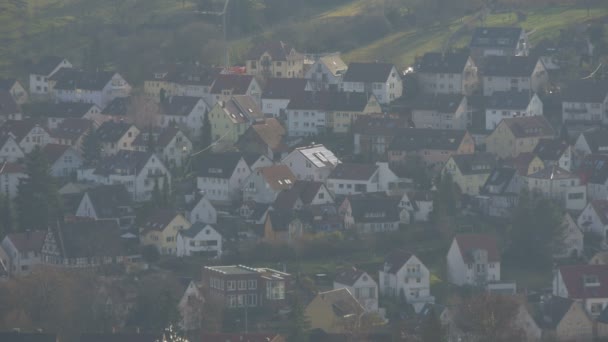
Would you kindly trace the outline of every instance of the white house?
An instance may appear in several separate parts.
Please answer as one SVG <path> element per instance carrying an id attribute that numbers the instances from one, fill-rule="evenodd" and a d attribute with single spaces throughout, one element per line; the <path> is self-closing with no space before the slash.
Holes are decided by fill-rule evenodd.
<path id="1" fill-rule="evenodd" d="M 584 306 L 586 312 L 593 318 L 597 318 L 600 314 L 608 305 L 608 265 L 564 265 L 559 267 L 555 273 L 553 281 L 553 295 L 559 297 L 571 299 L 580 303 Z"/>
<path id="2" fill-rule="evenodd" d="M 30 273 L 33 267 L 41 263 L 41 256 L 42 248 L 46 235 L 47 231 L 28 231 L 24 232 L 7 234 L 1 242 L 1 246 L 8 256 L 8 265 L 6 265 L 11 276 L 18 276 Z"/>
<path id="3" fill-rule="evenodd" d="M 59 178 L 68 178 L 75 174 L 78 169 L 80 169 L 84 162 L 83 158 L 79 151 L 72 147 L 67 145 L 51 144 L 47 144 L 42 150 L 43 154 L 45 155 L 50 166 L 51 176 Z"/>
<path id="4" fill-rule="evenodd" d="M 496 91 L 485 99 L 486 105 L 485 114 L 486 130 L 494 130 L 503 119 L 524 116 L 538 116 L 543 115 L 543 103 L 535 93 L 531 97 L 529 92 L 503 91 Z"/>
<path id="5" fill-rule="evenodd" d="M 406 209 L 411 206 L 413 209 L 413 215 L 411 220 L 415 222 L 427 222 L 430 220 L 429 216 L 433 209 L 433 197 L 431 191 L 411 191 L 404 194 L 402 199 L 400 201 L 399 208 Z"/>
<path id="6" fill-rule="evenodd" d="M 131 87 L 121 75 L 115 72 L 106 71 L 88 72 L 72 69 L 63 68 L 54 74 L 49 79 L 50 92 L 55 101 L 62 102 L 81 102 L 92 103 L 96 105 L 100 108 L 103 108 L 114 99 L 118 97 L 128 97 L 131 91 Z"/>
<path id="7" fill-rule="evenodd" d="M 335 53 L 333 54 L 329 54 L 318 58 L 306 72 L 305 77 L 308 80 L 308 84 L 311 90 L 319 91 L 322 90 L 337 90 L 348 67 L 344 61 L 341 58 L 339 53 Z"/>
<path id="8" fill-rule="evenodd" d="M 497 245 L 496 238 L 490 235 L 476 234 L 460 234 L 455 236 L 447 255 L 447 267 L 448 281 L 453 284 L 460 286 L 466 285 L 483 286 L 488 283 L 496 282 L 500 281 L 500 254 Z"/>
<path id="9" fill-rule="evenodd" d="M 400 198 L 388 196 L 385 192 L 377 192 L 373 193 L 367 193 L 356 195 L 348 195 L 339 207 L 338 211 L 344 222 L 345 229 L 355 229 L 361 233 L 374 233 L 394 231 L 398 230 L 401 219 L 399 204 Z"/>
<path id="10" fill-rule="evenodd" d="M 162 157 L 166 165 L 171 168 L 180 167 L 186 163 L 191 153 L 193 153 L 193 145 L 191 141 L 179 128 L 173 127 L 168 127 L 159 131 L 155 130 L 152 132 L 145 132 L 138 134 L 132 144 L 135 149 L 139 151 L 150 152 L 155 152 Z M 150 146 L 154 146 L 154 151 L 149 151 Z M 152 144 L 148 139 L 153 139 Z"/>
<path id="11" fill-rule="evenodd" d="M 355 298 L 367 312 L 378 312 L 378 285 L 375 280 L 364 271 L 353 267 L 344 269 L 338 271 L 334 279 L 333 288 L 335 290 L 342 288 L 346 288 Z"/>
<path id="12" fill-rule="evenodd" d="M 244 180 L 242 189 L 243 195 L 243 201 L 254 201 L 258 203 L 273 203 L 280 192 L 291 188 L 296 181 L 296 177 L 286 165 L 274 165 L 272 166 L 259 168 L 252 171 L 248 177 Z"/>
<path id="13" fill-rule="evenodd" d="M 589 202 L 578 217 L 577 222 L 578 226 L 585 232 L 594 233 L 605 244 L 608 237 L 608 199 L 597 199 Z"/>
<path id="14" fill-rule="evenodd" d="M 29 86 L 30 94 L 34 96 L 46 95 L 50 92 L 49 78 L 62 68 L 73 68 L 72 64 L 65 58 L 53 56 L 46 56 L 30 67 L 29 82 Z"/>
<path id="15" fill-rule="evenodd" d="M 564 234 L 563 245 L 559 252 L 554 254 L 554 257 L 560 258 L 577 257 L 582 253 L 584 245 L 584 236 L 583 232 L 576 222 L 569 213 L 565 213 L 563 222 L 564 226 Z"/>
<path id="16" fill-rule="evenodd" d="M 529 192 L 539 194 L 545 198 L 555 200 L 567 209 L 572 210 L 582 210 L 587 203 L 587 195 L 586 186 L 582 184 L 578 175 L 569 172 L 555 165 L 546 167 L 539 171 L 526 176 L 522 176 L 523 182 L 523 186 L 527 187 Z"/>
<path id="17" fill-rule="evenodd" d="M 203 195 L 198 201 L 193 201 L 194 205 L 188 212 L 188 217 L 190 222 L 194 224 L 195 223 L 200 222 L 208 224 L 217 224 L 217 210 L 209 200 Z"/>
<path id="18" fill-rule="evenodd" d="M 12 134 L 9 133 L 0 137 L 0 162 L 9 162 L 13 163 L 24 158 L 25 155 L 21 148 L 15 140 Z"/>
<path id="19" fill-rule="evenodd" d="M 423 95 L 418 97 L 412 107 L 412 121 L 417 128 L 452 129 L 456 129 L 463 130 L 470 126 L 472 121 L 472 116 L 469 111 L 466 97 L 460 94 L 438 94 L 436 95 Z"/>
<path id="20" fill-rule="evenodd" d="M 352 92 L 373 93 L 380 104 L 387 104 L 401 97 L 403 93 L 403 85 L 400 73 L 393 64 L 373 62 L 351 62 L 346 72 L 343 77 L 340 89 L 346 92 Z"/>
<path id="21" fill-rule="evenodd" d="M 525 92 L 529 94 L 542 92 L 548 85 L 548 74 L 541 60 L 535 57 L 527 56 L 490 56 L 485 59 L 483 69 L 482 67 L 483 93 L 484 96 L 489 96 L 498 91 L 512 91 Z"/>
<path id="22" fill-rule="evenodd" d="M 135 150 L 133 144 L 135 140 L 140 133 L 139 129 L 130 123 L 122 122 L 106 121 L 97 129 L 96 133 L 99 138 L 101 146 L 101 152 L 102 156 L 113 156 L 121 150 Z"/>
<path id="23" fill-rule="evenodd" d="M 236 95 L 244 95 L 251 96 L 259 105 L 261 102 L 262 88 L 254 76 L 249 75 L 229 74 L 218 74 L 216 77 L 210 90 L 210 94 L 207 102 L 210 107 L 214 107 L 218 102 L 226 102 Z"/>
<path id="24" fill-rule="evenodd" d="M 470 95 L 479 87 L 478 70 L 477 66 L 471 57 L 466 53 L 447 53 L 429 52 L 424 55 L 416 67 L 416 73 L 418 84 L 424 93 L 431 94 L 455 94 Z"/>
<path id="25" fill-rule="evenodd" d="M 86 217 L 95 220 L 110 220 L 114 221 L 123 229 L 131 228 L 135 221 L 135 212 L 133 202 L 131 196 L 123 184 L 115 184 L 111 185 L 102 185 L 86 190 L 77 208 L 75 217 Z"/>
<path id="26" fill-rule="evenodd" d="M 14 163 L 6 162 L 2 162 L 0 165 L 0 193 L 6 197 L 13 199 L 17 196 L 18 192 L 18 186 L 20 182 L 20 179 L 29 177 L 25 172 L 25 168 L 23 165 Z"/>
<path id="27" fill-rule="evenodd" d="M 211 225 L 199 222 L 200 223 L 195 223 L 188 229 L 179 231 L 177 237 L 177 250 L 176 255 L 179 257 L 200 255 L 210 257 L 220 257 L 222 253 L 222 235 Z"/>
<path id="28" fill-rule="evenodd" d="M 325 181 L 333 170 L 340 162 L 336 156 L 322 144 L 316 144 L 297 148 L 287 155 L 280 163 L 289 167 L 298 180 Z"/>
<path id="29" fill-rule="evenodd" d="M 205 115 L 205 113 L 211 110 L 210 106 L 200 97 L 182 96 L 170 96 L 160 103 L 161 112 L 160 123 L 160 127 L 166 128 L 172 126 L 177 126 L 191 137 L 198 137 L 201 133 Z"/>
<path id="30" fill-rule="evenodd" d="M 573 167 L 572 148 L 567 141 L 560 139 L 540 139 L 533 152 L 535 154 L 542 160 L 546 167 L 553 166 L 559 167 L 567 171 L 572 171 Z"/>
<path id="31" fill-rule="evenodd" d="M 195 164 L 195 170 L 197 170 L 197 188 L 212 202 L 228 202 L 242 198 L 241 191 L 245 179 L 250 175 L 251 170 L 240 153 L 232 152 L 227 153 L 202 155 Z"/>
<path id="32" fill-rule="evenodd" d="M 330 192 L 324 183 L 312 181 L 295 181 L 292 187 L 281 191 L 272 205 L 273 208 L 279 210 L 299 210 L 313 206 L 319 206 L 334 203 L 334 199 Z"/>
<path id="33" fill-rule="evenodd" d="M 585 80 L 579 81 L 568 83 L 562 93 L 562 119 L 564 123 L 608 124 L 608 82 L 604 81 Z"/>
<path id="34" fill-rule="evenodd" d="M 413 305 L 416 312 L 420 312 L 426 303 L 433 303 L 435 298 L 431 296 L 430 289 L 430 270 L 413 254 L 402 250 L 398 250 L 389 254 L 385 259 L 382 268 L 379 272 L 379 284 L 380 294 L 387 297 L 399 298 L 403 298 L 409 303 Z"/>
<path id="35" fill-rule="evenodd" d="M 307 86 L 307 82 L 305 79 L 295 78 L 268 78 L 265 83 L 261 99 L 262 107 L 262 111 L 266 116 L 280 117 L 285 115 L 285 111 L 291 99 L 297 96 L 306 90 Z"/>
<path id="36" fill-rule="evenodd" d="M 524 28 L 519 27 L 477 27 L 473 33 L 471 41 L 469 46 L 472 54 L 475 58 L 489 56 L 527 56 L 529 51 L 528 36 Z"/>
<path id="37" fill-rule="evenodd" d="M 27 119 L 25 120 L 7 120 L 0 128 L 0 136 L 11 134 L 22 150 L 26 154 L 30 153 L 36 146 L 43 147 L 48 143 L 52 142 L 52 138 L 46 129 L 32 119 Z"/>
<path id="38" fill-rule="evenodd" d="M 333 195 L 348 195 L 365 193 L 370 192 L 388 191 L 396 188 L 397 184 L 398 178 L 388 166 L 388 163 L 379 162 L 375 164 L 351 163 L 339 163 L 326 180 L 327 187 L 331 191 Z"/>

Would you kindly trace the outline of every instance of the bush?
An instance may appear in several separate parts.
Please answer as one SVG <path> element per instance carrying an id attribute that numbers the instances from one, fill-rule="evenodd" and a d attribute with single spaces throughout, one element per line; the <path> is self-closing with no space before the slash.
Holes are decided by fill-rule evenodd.
<path id="1" fill-rule="evenodd" d="M 151 245 L 146 245 L 148 246 L 143 246 L 141 250 L 141 254 L 144 260 L 149 263 L 155 263 L 159 261 L 160 259 L 160 254 L 158 250 L 155 246 Z"/>

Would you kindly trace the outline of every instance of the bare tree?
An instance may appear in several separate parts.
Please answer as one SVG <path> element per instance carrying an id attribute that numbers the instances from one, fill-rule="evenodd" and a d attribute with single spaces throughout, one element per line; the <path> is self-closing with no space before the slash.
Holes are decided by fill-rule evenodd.
<path id="1" fill-rule="evenodd" d="M 161 109 L 159 104 L 142 94 L 133 94 L 131 97 L 127 110 L 127 116 L 130 122 L 131 122 L 142 131 L 151 131 L 155 127 L 159 126 L 161 117 Z"/>

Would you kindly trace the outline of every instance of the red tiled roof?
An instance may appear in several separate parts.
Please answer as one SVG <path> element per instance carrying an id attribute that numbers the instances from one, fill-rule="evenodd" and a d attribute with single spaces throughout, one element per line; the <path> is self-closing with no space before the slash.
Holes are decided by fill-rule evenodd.
<path id="1" fill-rule="evenodd" d="M 45 231 L 33 231 L 29 232 L 16 233 L 8 234 L 6 238 L 8 238 L 19 252 L 23 253 L 32 251 L 36 252 L 40 252 L 46 236 L 47 232 Z"/>
<path id="2" fill-rule="evenodd" d="M 256 171 L 261 174 L 265 181 L 269 184 L 272 189 L 277 190 L 288 189 L 292 187 L 296 180 L 295 176 L 287 165 L 274 165 L 267 167 L 262 167 Z"/>
<path id="3" fill-rule="evenodd" d="M 485 234 L 461 234 L 454 237 L 459 247 L 463 261 L 471 260 L 471 253 L 475 250 L 483 250 L 487 251 L 489 262 L 500 262 L 500 254 L 498 250 L 496 238 L 494 236 Z"/>
<path id="4" fill-rule="evenodd" d="M 46 156 L 47 160 L 51 165 L 55 163 L 70 147 L 69 145 L 53 144 L 48 144 L 43 147 L 42 151 L 45 156 Z"/>
<path id="5" fill-rule="evenodd" d="M 584 298 L 608 298 L 608 265 L 566 265 L 559 268 L 560 273 L 567 290 L 569 298 L 573 299 Z M 593 284 L 589 284 L 585 285 L 586 280 Z M 592 281 L 588 281 L 592 278 L 596 278 Z"/>
<path id="6" fill-rule="evenodd" d="M 25 173 L 25 168 L 22 164 L 5 162 L 1 164 L 0 165 L 0 174 L 19 173 Z"/>

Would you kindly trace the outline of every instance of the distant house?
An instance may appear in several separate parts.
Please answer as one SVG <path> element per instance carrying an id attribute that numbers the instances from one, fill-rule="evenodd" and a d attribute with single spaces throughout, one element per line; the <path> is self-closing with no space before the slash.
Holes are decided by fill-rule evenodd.
<path id="1" fill-rule="evenodd" d="M 433 195 L 431 191 L 410 191 L 403 194 L 398 206 L 401 210 L 400 214 L 401 222 L 405 223 L 416 222 L 427 222 L 430 220 L 429 216 L 433 209 Z M 406 212 L 410 213 L 409 217 L 404 213 Z"/>
<path id="2" fill-rule="evenodd" d="M 20 82 L 15 78 L 0 78 L 0 92 L 5 93 L 3 92 L 8 92 L 11 96 L 17 105 L 22 105 L 28 101 L 28 94 L 26 90 Z"/>
<path id="3" fill-rule="evenodd" d="M 205 302 L 203 285 L 198 281 L 190 280 L 190 281 L 183 294 L 177 306 L 181 319 L 179 323 L 180 328 L 186 331 L 191 331 L 200 328 L 201 323 L 200 320 L 200 313 Z"/>
<path id="4" fill-rule="evenodd" d="M 242 198 L 241 191 L 244 184 L 244 180 L 251 174 L 251 170 L 240 153 L 232 152 L 227 153 L 201 155 L 194 165 L 197 176 L 197 187 L 199 191 L 204 192 L 204 196 L 213 202 L 228 202 Z"/>
<path id="5" fill-rule="evenodd" d="M 79 151 L 72 147 L 67 145 L 52 144 L 48 144 L 42 149 L 42 153 L 45 155 L 50 167 L 50 173 L 53 177 L 62 178 L 67 178 L 75 175 L 77 170 L 80 169 L 84 162 L 84 160 Z"/>
<path id="6" fill-rule="evenodd" d="M 567 209 L 572 210 L 582 210 L 587 203 L 587 195 L 586 186 L 582 184 L 578 175 L 569 172 L 557 166 L 549 166 L 533 174 L 523 177 L 523 186 L 527 187 L 528 191 L 539 194 L 545 198 L 554 200 Z"/>
<path id="7" fill-rule="evenodd" d="M 280 160 L 288 151 L 289 147 L 286 141 L 287 131 L 277 119 L 273 118 L 268 118 L 254 122 L 239 138 L 236 145 L 239 150 L 243 152 L 249 152 L 258 153 L 266 156 L 271 160 Z"/>
<path id="8" fill-rule="evenodd" d="M 125 237 L 115 221 L 79 221 L 81 222 L 62 223 L 53 228 L 49 228 L 42 249 L 42 264 L 66 268 L 89 268 L 112 264 L 126 264 L 139 261 L 141 258 L 136 239 Z"/>
<path id="9" fill-rule="evenodd" d="M 144 82 L 144 93 L 159 102 L 161 92 L 164 92 L 166 96 L 194 96 L 208 99 L 211 87 L 216 76 L 220 74 L 224 69 L 220 67 L 213 67 L 196 63 L 186 63 L 182 64 L 173 64 L 156 66 L 153 72 L 148 76 Z"/>
<path id="10" fill-rule="evenodd" d="M 188 211 L 188 218 L 191 223 L 195 223 L 200 222 L 208 224 L 213 224 L 217 223 L 217 210 L 209 200 L 205 196 L 201 196 L 199 200 L 195 200 L 192 207 Z"/>
<path id="11" fill-rule="evenodd" d="M 493 132 L 486 138 L 486 148 L 488 152 L 496 154 L 499 158 L 515 157 L 524 152 L 533 152 L 540 139 L 550 139 L 555 138 L 556 134 L 552 126 L 544 116 L 532 116 L 530 117 L 521 117 L 506 119 L 502 120 Z"/>
<path id="12" fill-rule="evenodd" d="M 72 68 L 72 64 L 65 58 L 53 56 L 45 56 L 30 67 L 29 80 L 29 91 L 32 96 L 36 96 L 47 95 L 50 91 L 49 78 L 62 68 Z"/>
<path id="13" fill-rule="evenodd" d="M 63 68 L 52 75 L 49 79 L 49 89 L 51 94 L 55 101 L 62 102 L 81 102 L 92 103 L 96 105 L 100 108 L 103 108 L 115 98 L 128 96 L 131 91 L 131 87 L 125 79 L 119 74 L 115 72 L 105 71 L 87 72 L 69 68 Z"/>
<path id="14" fill-rule="evenodd" d="M 584 245 L 584 236 L 583 232 L 573 217 L 569 213 L 565 213 L 563 221 L 564 231 L 563 245 L 559 252 L 554 254 L 554 257 L 563 258 L 574 257 L 578 257 L 582 253 Z"/>
<path id="15" fill-rule="evenodd" d="M 500 281 L 500 255 L 495 237 L 490 235 L 476 234 L 460 234 L 455 236 L 447 255 L 447 267 L 448 281 L 459 286 L 467 285 L 482 286 L 488 283 Z"/>
<path id="16" fill-rule="evenodd" d="M 400 129 L 410 127 L 408 121 L 402 118 L 365 116 L 359 116 L 354 122 L 352 126 L 352 130 L 354 137 L 354 154 L 366 156 L 375 160 L 386 157 L 387 150 L 393 139 L 397 136 Z"/>
<path id="17" fill-rule="evenodd" d="M 268 41 L 255 45 L 249 52 L 246 62 L 246 71 L 248 75 L 265 77 L 288 78 L 303 78 L 305 70 L 305 56 L 297 51 L 291 45 L 281 41 Z"/>
<path id="18" fill-rule="evenodd" d="M 22 120 L 23 116 L 22 111 L 20 105 L 16 102 L 8 91 L 4 91 L 0 90 L 0 124 L 8 120 Z"/>
<path id="19" fill-rule="evenodd" d="M 103 122 L 110 121 L 120 122 L 121 121 L 126 122 L 130 122 L 133 120 L 128 115 L 132 105 L 133 101 L 133 96 L 129 96 L 125 97 L 118 97 L 109 102 L 103 110 L 99 114 L 89 116 L 100 126 Z M 149 121 L 153 121 L 152 119 Z"/>
<path id="20" fill-rule="evenodd" d="M 21 164 L 14 163 L 8 162 L 2 162 L 0 165 L 0 193 L 4 196 L 13 199 L 17 196 L 18 192 L 18 186 L 21 179 L 28 177 L 26 173 L 25 167 Z"/>
<path id="21" fill-rule="evenodd" d="M 218 74 L 216 77 L 211 88 L 207 103 L 213 108 L 218 102 L 227 102 L 234 96 L 250 96 L 259 106 L 261 102 L 262 89 L 260 85 L 253 76 L 248 75 L 228 74 Z"/>
<path id="22" fill-rule="evenodd" d="M 233 96 L 226 100 L 218 102 L 209 113 L 209 121 L 211 125 L 211 129 L 212 139 L 215 144 L 213 150 L 220 151 L 225 150 L 233 147 L 241 135 L 245 133 L 249 126 L 259 120 L 263 120 L 264 116 L 259 106 L 251 96 Z"/>
<path id="23" fill-rule="evenodd" d="M 210 106 L 200 97 L 184 96 L 170 96 L 160 103 L 161 114 L 160 123 L 160 127 L 166 128 L 172 126 L 179 127 L 182 131 L 187 133 L 192 138 L 200 136 L 203 125 L 205 114 L 211 110 Z"/>
<path id="24" fill-rule="evenodd" d="M 548 340 L 554 339 L 560 341 L 584 341 L 593 339 L 594 329 L 594 321 L 586 312 L 581 302 L 566 298 L 553 296 L 546 301 L 541 303 L 539 313 L 537 320 L 539 326 L 542 330 L 542 338 Z"/>
<path id="25" fill-rule="evenodd" d="M 318 58 L 306 72 L 304 77 L 306 78 L 311 89 L 316 91 L 329 90 L 337 90 L 342 80 L 342 79 L 348 68 L 347 64 L 342 60 L 339 53 L 336 53 L 330 54 Z"/>
<path id="26" fill-rule="evenodd" d="M 27 274 L 31 272 L 33 267 L 39 265 L 41 262 L 41 256 L 43 244 L 47 233 L 46 231 L 28 231 L 23 232 L 6 234 L 0 245 L 1 249 L 4 250 L 8 258 L 7 270 L 11 276 L 18 276 Z"/>
<path id="27" fill-rule="evenodd" d="M 583 81 L 575 81 L 566 85 L 562 93 L 562 119 L 564 123 L 570 123 L 604 124 L 608 124 L 608 118 L 606 114 L 608 111 L 608 82 L 604 81 L 585 80 Z"/>
<path id="28" fill-rule="evenodd" d="M 40 116 L 46 118 L 46 127 L 50 130 L 56 129 L 64 120 L 71 119 L 94 119 L 101 111 L 97 105 L 91 103 L 71 102 L 61 102 L 57 103 L 49 102 L 43 102 L 41 103 L 35 103 L 31 105 L 28 111 L 33 115 Z"/>
<path id="29" fill-rule="evenodd" d="M 162 255 L 176 255 L 178 249 L 177 244 L 178 235 L 181 231 L 189 229 L 191 225 L 183 215 L 168 209 L 164 209 L 156 212 L 149 216 L 145 222 L 139 227 L 140 243 L 145 246 L 150 245 L 155 246 Z"/>
<path id="30" fill-rule="evenodd" d="M 486 98 L 485 113 L 486 130 L 494 130 L 502 120 L 508 118 L 531 116 L 539 116 L 543 115 L 543 103 L 536 94 L 531 95 L 525 92 L 505 91 L 497 91 Z"/>
<path id="31" fill-rule="evenodd" d="M 297 215 L 293 210 L 269 210 L 266 216 L 264 227 L 264 235 L 263 237 L 264 241 L 272 243 L 286 243 L 290 244 L 295 242 L 302 237 L 305 231 L 305 224 Z"/>
<path id="32" fill-rule="evenodd" d="M 116 154 L 120 150 L 135 150 L 133 143 L 140 132 L 134 125 L 124 122 L 117 122 L 109 121 L 104 123 L 97 129 L 96 133 L 101 144 L 101 152 L 102 156 L 111 156 Z"/>
<path id="33" fill-rule="evenodd" d="M 285 111 L 291 99 L 297 96 L 307 89 L 307 80 L 299 78 L 268 78 L 265 83 L 261 99 L 262 111 L 265 116 L 278 117 L 285 117 Z"/>
<path id="34" fill-rule="evenodd" d="M 28 119 L 24 120 L 9 120 L 0 126 L 0 136 L 4 136 L 8 134 L 11 134 L 22 150 L 26 154 L 30 153 L 35 147 L 43 147 L 52 141 L 51 136 L 45 128 L 32 119 Z"/>
<path id="35" fill-rule="evenodd" d="M 595 200 L 591 200 L 582 211 L 577 219 L 577 224 L 584 232 L 593 233 L 605 244 L 608 237 L 608 200 L 604 199 L 597 199 Z"/>
<path id="36" fill-rule="evenodd" d="M 583 156 L 589 154 L 608 154 L 608 130 L 600 128 L 596 128 L 588 131 L 582 132 L 578 137 L 573 147 L 574 151 L 577 155 Z"/>
<path id="37" fill-rule="evenodd" d="M 123 229 L 129 228 L 135 223 L 135 214 L 134 205 L 131 197 L 124 185 L 120 184 L 114 185 L 103 185 L 85 191 L 77 207 L 75 217 L 86 217 L 95 220 L 114 220 Z"/>
<path id="38" fill-rule="evenodd" d="M 454 182 L 459 186 L 462 193 L 473 196 L 478 195 L 480 190 L 486 182 L 497 162 L 495 155 L 488 153 L 478 153 L 474 154 L 462 154 L 452 155 L 443 168 L 443 174 L 450 174 Z"/>
<path id="39" fill-rule="evenodd" d="M 487 178 L 485 183 L 481 188 L 477 197 L 478 204 L 483 213 L 492 217 L 511 217 L 513 210 L 517 204 L 520 188 L 520 183 L 517 176 L 517 169 L 509 167 L 496 167 Z"/>
<path id="40" fill-rule="evenodd" d="M 369 193 L 358 195 L 347 196 L 343 203 L 339 206 L 339 212 L 344 218 L 344 224 L 347 229 L 355 229 L 362 233 L 373 233 L 395 231 L 399 229 L 400 218 L 399 205 L 400 198 L 389 197 L 384 193 L 377 193 Z"/>
<path id="41" fill-rule="evenodd" d="M 554 272 L 553 287 L 553 295 L 558 297 L 570 299 L 582 304 L 586 313 L 593 318 L 597 318 L 608 305 L 608 265 L 562 265 Z"/>
<path id="42" fill-rule="evenodd" d="M 387 104 L 399 98 L 403 95 L 403 85 L 400 73 L 393 64 L 374 62 L 351 62 L 346 72 L 343 77 L 340 89 L 345 92 L 353 92 L 370 93 L 374 94 L 377 100 L 381 104 Z"/>
<path id="43" fill-rule="evenodd" d="M 280 163 L 284 165 L 287 165 L 296 176 L 297 180 L 325 181 L 332 171 L 340 162 L 336 156 L 322 144 L 315 145 L 307 146 L 297 148 L 287 155 Z"/>
<path id="44" fill-rule="evenodd" d="M 295 176 L 289 168 L 285 165 L 273 165 L 273 166 L 258 168 L 257 170 L 253 170 L 248 177 L 244 179 L 242 189 L 244 201 L 254 201 L 260 203 L 273 203 L 281 191 L 291 188 L 296 180 Z"/>
<path id="45" fill-rule="evenodd" d="M 520 27 L 479 27 L 474 30 L 471 42 L 469 46 L 471 50 L 471 55 L 476 57 L 495 56 L 527 56 L 530 48 L 526 31 Z"/>
<path id="46" fill-rule="evenodd" d="M 502 166 L 512 168 L 516 170 L 518 176 L 527 176 L 537 172 L 545 168 L 545 164 L 537 155 L 532 152 L 523 152 L 514 157 L 507 157 L 502 160 Z"/>
<path id="47" fill-rule="evenodd" d="M 471 122 L 471 115 L 468 110 L 467 98 L 460 94 L 438 94 L 436 95 L 427 95 L 418 97 L 412 107 L 412 121 L 417 128 L 450 129 L 458 129 L 463 130 L 470 126 Z"/>
<path id="48" fill-rule="evenodd" d="M 364 314 L 365 310 L 349 290 L 345 288 L 340 288 L 334 290 L 317 293 L 305 309 L 305 314 L 309 321 L 312 329 L 320 329 L 327 333 L 341 333 L 350 332 L 359 327 L 361 323 L 361 318 Z"/>
<path id="49" fill-rule="evenodd" d="M 470 95 L 479 87 L 479 82 L 477 66 L 473 60 L 467 53 L 449 53 L 429 52 L 422 57 L 416 69 L 417 81 L 423 92 L 430 94 L 455 94 Z"/>
<path id="50" fill-rule="evenodd" d="M 62 121 L 57 128 L 51 131 L 50 134 L 55 143 L 70 146 L 79 151 L 82 151 L 84 139 L 94 128 L 94 121 L 87 119 L 70 118 Z"/>
<path id="51" fill-rule="evenodd" d="M 278 195 L 272 207 L 279 210 L 300 210 L 306 207 L 317 205 L 329 204 L 333 204 L 334 200 L 330 192 L 324 183 L 313 181 L 295 181 L 293 185 L 290 188 L 282 190 Z"/>
<path id="52" fill-rule="evenodd" d="M 189 228 L 184 230 L 180 230 L 177 235 L 177 249 L 176 253 L 177 257 L 192 256 L 220 257 L 223 251 L 222 236 L 213 226 L 199 222 L 194 224 Z"/>
<path id="53" fill-rule="evenodd" d="M 572 171 L 573 167 L 572 149 L 569 143 L 561 139 L 540 139 L 533 153 L 537 155 L 543 162 L 547 166 L 557 166 L 568 171 Z"/>
<path id="54" fill-rule="evenodd" d="M 188 158 L 193 151 L 193 143 L 179 128 L 170 127 L 157 131 L 140 133 L 131 144 L 136 150 L 146 152 L 154 152 L 162 157 L 167 166 L 172 168 L 176 167 L 180 167 L 185 164 Z M 154 151 L 149 151 L 150 147 L 154 147 Z"/>
<path id="55" fill-rule="evenodd" d="M 326 180 L 327 188 L 335 195 L 348 195 L 382 191 L 388 192 L 398 187 L 398 178 L 388 166 L 388 163 L 383 163 L 379 162 L 375 164 L 349 163 L 339 163 Z"/>
<path id="56" fill-rule="evenodd" d="M 380 290 L 381 295 L 394 298 L 404 298 L 408 303 L 412 304 L 418 313 L 426 303 L 433 303 L 435 298 L 431 296 L 430 289 L 430 271 L 414 254 L 401 250 L 397 250 L 387 255 L 384 261 L 382 268 L 379 272 Z"/>
<path id="57" fill-rule="evenodd" d="M 336 290 L 342 288 L 346 288 L 355 298 L 367 312 L 378 312 L 378 285 L 374 279 L 366 272 L 354 267 L 338 270 L 333 282 L 333 289 Z"/>
<path id="58" fill-rule="evenodd" d="M 24 158 L 25 155 L 18 143 L 16 141 L 13 134 L 8 134 L 0 135 L 0 162 L 9 162 L 13 163 Z"/>
<path id="59" fill-rule="evenodd" d="M 506 56 L 491 56 L 485 58 L 482 70 L 483 96 L 489 96 L 498 91 L 510 91 L 525 92 L 529 94 L 543 92 L 548 85 L 548 74 L 541 60 L 535 57 L 527 56 L 516 57 Z"/>
<path id="60" fill-rule="evenodd" d="M 600 154 L 592 154 L 584 156 L 576 173 L 580 176 L 581 184 L 586 184 L 587 188 L 587 196 L 589 200 L 600 199 L 604 199 L 608 198 L 608 155 Z"/>

